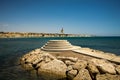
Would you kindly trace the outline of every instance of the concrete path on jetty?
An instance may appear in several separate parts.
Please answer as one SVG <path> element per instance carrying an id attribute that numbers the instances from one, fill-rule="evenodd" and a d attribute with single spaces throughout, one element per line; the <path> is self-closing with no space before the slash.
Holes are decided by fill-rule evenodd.
<path id="1" fill-rule="evenodd" d="M 92 49 L 88 48 L 78 48 L 80 49 L 71 50 L 74 52 L 78 52 L 76 53 L 82 54 L 93 57 L 101 59 L 105 59 L 110 61 L 116 63 L 120 64 L 120 56 L 116 56 L 115 54 L 111 53 L 106 53 L 102 51 Z"/>
<path id="2" fill-rule="evenodd" d="M 46 51 L 51 52 L 52 51 L 53 52 L 57 52 L 55 51 L 59 52 L 64 51 L 68 51 L 68 50 L 82 54 L 93 57 L 101 59 L 105 59 L 110 61 L 116 63 L 120 64 L 120 56 L 116 56 L 115 54 L 111 53 L 106 53 L 102 51 L 92 49 L 88 48 L 82 48 L 79 46 L 72 45 L 71 43 L 66 40 L 49 40 L 45 45 L 44 44 L 42 48 L 41 46 L 41 49 Z"/>

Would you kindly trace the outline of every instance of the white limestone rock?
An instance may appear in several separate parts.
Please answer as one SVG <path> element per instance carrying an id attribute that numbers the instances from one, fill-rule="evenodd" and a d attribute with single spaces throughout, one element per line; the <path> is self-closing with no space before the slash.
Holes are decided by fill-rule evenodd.
<path id="1" fill-rule="evenodd" d="M 87 67 L 89 71 L 91 74 L 98 73 L 99 73 L 99 71 L 97 67 L 93 64 L 91 64 L 89 63 Z"/>
<path id="2" fill-rule="evenodd" d="M 65 63 L 59 60 L 55 59 L 43 65 L 41 65 L 41 66 L 38 70 L 38 75 L 39 75 L 45 79 L 46 80 L 54 80 L 66 78 L 66 72 L 67 66 L 64 64 Z"/>
<path id="3" fill-rule="evenodd" d="M 120 75 L 116 75 L 108 74 L 97 74 L 96 79 L 97 80 L 120 80 Z"/>
<path id="4" fill-rule="evenodd" d="M 92 80 L 89 73 L 87 69 L 81 69 L 74 79 L 72 80 Z"/>
<path id="5" fill-rule="evenodd" d="M 112 64 L 108 63 L 106 64 L 102 64 L 98 66 L 98 67 L 101 72 L 101 73 L 105 73 L 116 74 L 115 68 Z"/>
<path id="6" fill-rule="evenodd" d="M 78 60 L 78 58 L 71 57 L 67 57 L 59 56 L 56 58 L 63 61 L 68 60 L 73 62 L 77 62 Z"/>
<path id="7" fill-rule="evenodd" d="M 87 65 L 87 61 L 82 60 L 78 60 L 73 66 L 73 69 L 75 69 L 79 71 L 79 70 L 84 69 L 85 69 Z"/>
<path id="8" fill-rule="evenodd" d="M 113 64 L 105 60 L 99 59 L 93 59 L 89 62 L 96 65 L 101 73 L 105 73 L 116 74 L 115 68 Z"/>

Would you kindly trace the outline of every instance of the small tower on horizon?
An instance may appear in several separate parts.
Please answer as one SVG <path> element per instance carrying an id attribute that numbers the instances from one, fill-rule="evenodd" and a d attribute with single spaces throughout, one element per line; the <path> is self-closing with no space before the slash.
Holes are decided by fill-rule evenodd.
<path id="1" fill-rule="evenodd" d="M 64 29 L 62 27 L 61 32 L 61 34 L 64 34 Z"/>

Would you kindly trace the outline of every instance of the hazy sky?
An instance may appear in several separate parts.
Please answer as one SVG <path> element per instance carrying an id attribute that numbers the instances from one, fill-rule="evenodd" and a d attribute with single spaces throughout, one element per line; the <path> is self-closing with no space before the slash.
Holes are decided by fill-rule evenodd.
<path id="1" fill-rule="evenodd" d="M 59 33 L 61 28 L 63 27 L 65 32 L 65 33 L 69 33 L 80 34 L 78 33 L 87 34 L 99 35 L 112 36 L 120 36 L 120 0 L 0 0 L 0 31 L 20 32 L 40 32 L 55 33 Z"/>

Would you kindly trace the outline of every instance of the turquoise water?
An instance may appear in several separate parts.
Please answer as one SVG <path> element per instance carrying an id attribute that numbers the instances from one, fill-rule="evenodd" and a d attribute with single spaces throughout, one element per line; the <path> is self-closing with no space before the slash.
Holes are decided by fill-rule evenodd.
<path id="1" fill-rule="evenodd" d="M 15 63 L 19 57 L 23 55 L 27 52 L 32 50 L 36 48 L 40 48 L 43 45 L 49 40 L 58 39 L 56 40 L 63 39 L 67 40 L 72 43 L 71 44 L 83 47 L 87 47 L 95 49 L 100 50 L 107 52 L 110 52 L 115 54 L 120 55 L 120 37 L 87 37 L 83 38 L 76 37 L 72 38 L 14 38 L 4 39 L 0 39 L 0 80 L 30 80 L 30 77 L 28 77 L 29 74 L 28 74 L 24 72 L 19 70 L 17 66 L 19 66 Z M 27 76 L 25 76 L 26 74 Z"/>

